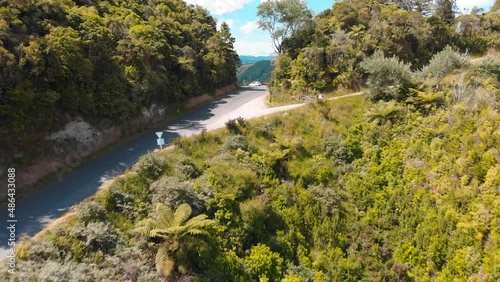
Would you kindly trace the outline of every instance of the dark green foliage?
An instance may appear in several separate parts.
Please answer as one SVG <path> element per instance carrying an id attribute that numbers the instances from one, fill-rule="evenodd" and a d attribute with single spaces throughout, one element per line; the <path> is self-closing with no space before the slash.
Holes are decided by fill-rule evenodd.
<path id="1" fill-rule="evenodd" d="M 246 85 L 254 81 L 259 81 L 262 83 L 268 83 L 271 78 L 271 74 L 274 69 L 274 67 L 271 61 L 259 61 L 246 69 L 242 73 L 238 75 L 238 81 L 240 85 Z"/>
<path id="2" fill-rule="evenodd" d="M 117 244 L 117 234 L 114 228 L 108 224 L 101 222 L 97 222 L 93 223 L 90 223 L 84 226 L 85 225 L 76 226 L 72 231 L 71 235 L 77 239 L 83 241 L 83 246 L 86 251 L 94 252 L 99 250 L 106 253 L 113 251 Z"/>
<path id="3" fill-rule="evenodd" d="M 217 31 L 215 19 L 204 9 L 188 5 L 181 0 L 157 1 L 45 1 L 1 1 L 0 6 L 0 118 L 1 148 L 14 148 L 21 152 L 48 133 L 56 131 L 70 118 L 79 116 L 92 123 L 107 118 L 116 123 L 126 121 L 154 103 L 163 105 L 183 101 L 193 96 L 199 95 L 236 82 L 236 68 L 239 64 L 239 59 L 234 49 L 234 41 L 226 24 Z M 7 150 L 1 161 L 21 162 L 15 150 Z"/>
<path id="4" fill-rule="evenodd" d="M 227 130 L 232 134 L 237 134 L 235 135 L 242 134 L 243 130 L 247 125 L 247 123 L 245 119 L 241 117 L 239 117 L 235 119 L 230 119 L 225 123 L 226 127 Z"/>
<path id="5" fill-rule="evenodd" d="M 456 11 L 456 1 L 454 0 L 437 0 L 435 4 L 435 10 L 434 14 L 444 22 L 448 24 L 452 24 L 454 20 Z"/>
<path id="6" fill-rule="evenodd" d="M 116 179 L 112 185 L 108 190 L 104 191 L 100 199 L 107 212 L 116 212 L 131 218 L 140 218 L 145 216 L 148 211 L 148 207 L 151 203 L 151 196 L 148 187 L 148 183 L 138 175 L 133 173 L 129 173 L 122 177 Z"/>

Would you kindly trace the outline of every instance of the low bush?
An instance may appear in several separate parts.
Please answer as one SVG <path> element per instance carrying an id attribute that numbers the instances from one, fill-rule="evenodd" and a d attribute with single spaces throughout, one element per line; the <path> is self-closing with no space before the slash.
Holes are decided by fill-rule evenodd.
<path id="1" fill-rule="evenodd" d="M 157 154 L 148 154 L 143 156 L 134 167 L 135 171 L 141 176 L 149 180 L 156 180 L 166 171 L 168 166 L 164 159 L 159 157 Z"/>

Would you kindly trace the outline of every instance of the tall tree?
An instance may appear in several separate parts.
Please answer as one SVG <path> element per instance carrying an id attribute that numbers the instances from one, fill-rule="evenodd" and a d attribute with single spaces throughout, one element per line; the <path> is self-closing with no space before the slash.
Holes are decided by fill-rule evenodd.
<path id="1" fill-rule="evenodd" d="M 453 23 L 455 17 L 456 9 L 456 0 L 436 0 L 435 3 L 435 8 L 434 15 L 441 19 L 444 22 L 450 25 Z"/>
<path id="2" fill-rule="evenodd" d="M 258 7 L 257 17 L 259 17 L 258 24 L 259 28 L 270 33 L 274 49 L 278 53 L 283 53 L 283 46 L 282 44 L 284 39 L 294 36 L 305 24 L 312 20 L 312 11 L 307 7 L 307 3 L 302 0 L 269 0 L 261 3 Z"/>

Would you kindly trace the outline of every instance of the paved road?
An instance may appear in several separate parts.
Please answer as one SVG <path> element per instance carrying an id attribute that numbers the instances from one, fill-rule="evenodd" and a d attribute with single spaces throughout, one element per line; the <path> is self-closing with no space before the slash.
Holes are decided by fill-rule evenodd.
<path id="1" fill-rule="evenodd" d="M 254 87 L 242 90 L 219 99 L 181 117 L 143 133 L 118 145 L 110 151 L 96 157 L 82 166 L 63 176 L 61 181 L 57 180 L 39 189 L 35 192 L 19 200 L 16 207 L 16 238 L 20 238 L 22 234 L 31 236 L 39 232 L 45 226 L 60 216 L 76 204 L 95 193 L 101 185 L 134 164 L 141 156 L 158 148 L 156 144 L 156 131 L 164 131 L 163 137 L 166 143 L 170 143 L 176 138 L 194 134 L 205 128 L 212 129 L 223 126 L 227 119 L 241 116 L 248 118 L 272 112 L 265 108 L 264 100 L 268 92 L 266 87 Z M 4 227 L 0 229 L 0 259 L 5 258 L 7 254 L 7 248 L 8 230 Z M 0 218 L 1 226 L 6 226 L 7 218 L 7 207 L 0 210 Z"/>
<path id="2" fill-rule="evenodd" d="M 135 163 L 141 156 L 157 149 L 155 131 L 164 131 L 163 137 L 167 144 L 181 136 L 188 136 L 198 133 L 205 128 L 209 130 L 224 127 L 227 120 L 241 116 L 248 119 L 301 107 L 307 103 L 268 108 L 265 101 L 268 91 L 265 86 L 257 87 L 247 88 L 210 103 L 190 113 L 141 134 L 118 145 L 111 150 L 93 159 L 84 165 L 63 176 L 61 181 L 57 180 L 39 189 L 35 192 L 19 200 L 16 207 L 16 233 L 18 239 L 23 235 L 32 236 L 40 231 L 67 211 L 74 205 L 93 195 L 102 184 L 120 174 Z M 8 253 L 7 244 L 8 234 L 6 228 L 0 228 L 0 260 L 5 258 Z M 7 223 L 7 208 L 0 210 L 0 222 Z M 364 91 L 328 99 L 333 100 L 355 96 L 363 95 Z"/>

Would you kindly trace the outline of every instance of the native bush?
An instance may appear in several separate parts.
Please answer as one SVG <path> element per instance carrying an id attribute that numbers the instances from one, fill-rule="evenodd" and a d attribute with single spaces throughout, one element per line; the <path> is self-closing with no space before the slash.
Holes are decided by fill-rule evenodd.
<path id="1" fill-rule="evenodd" d="M 175 210 L 180 204 L 187 203 L 194 209 L 193 213 L 196 214 L 202 213 L 205 209 L 204 201 L 200 197 L 194 189 L 192 184 L 187 181 L 183 181 L 176 177 L 170 176 L 164 176 L 157 181 L 151 184 L 150 188 L 149 188 L 152 193 L 152 204 L 162 203 Z"/>
<path id="2" fill-rule="evenodd" d="M 223 149 L 231 151 L 234 150 L 240 149 L 246 151 L 248 150 L 248 145 L 246 137 L 242 135 L 229 135 L 231 136 L 227 136 L 223 145 Z"/>
<path id="3" fill-rule="evenodd" d="M 116 230 L 110 225 L 106 223 L 102 222 L 92 222 L 86 225 L 78 225 L 74 227 L 70 234 L 71 236 L 80 240 L 83 242 L 83 246 L 85 250 L 93 252 L 98 251 L 102 251 L 106 253 L 112 252 L 115 248 L 118 242 L 118 235 Z"/>
<path id="4" fill-rule="evenodd" d="M 245 269 L 251 276 L 254 280 L 276 281 L 280 279 L 284 270 L 284 261 L 282 257 L 277 253 L 273 252 L 267 245 L 262 244 L 258 244 L 250 249 L 249 255 L 244 259 Z"/>
<path id="5" fill-rule="evenodd" d="M 394 99 L 399 100 L 404 100 L 408 95 L 408 89 L 413 85 L 412 77 L 413 75 L 410 69 L 410 65 L 404 63 L 396 57 L 386 58 L 382 52 L 377 52 L 373 55 L 363 60 L 360 66 L 368 73 L 368 84 L 370 88 L 370 97 L 373 101 Z"/>
<path id="6" fill-rule="evenodd" d="M 156 154 L 148 154 L 143 156 L 134 167 L 136 172 L 141 176 L 149 180 L 156 180 L 167 170 L 168 166 L 164 159 L 160 157 Z"/>

